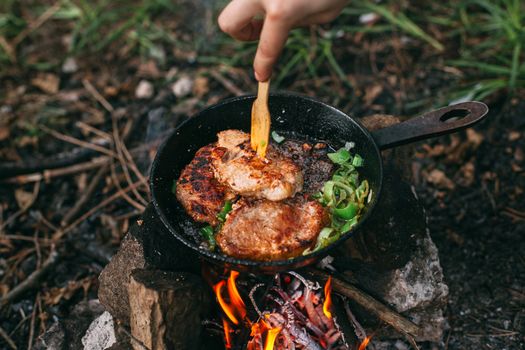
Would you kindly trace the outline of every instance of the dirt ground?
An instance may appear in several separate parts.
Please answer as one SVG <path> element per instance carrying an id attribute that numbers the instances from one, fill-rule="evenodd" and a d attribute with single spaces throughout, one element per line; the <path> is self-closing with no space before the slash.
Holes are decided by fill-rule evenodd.
<path id="1" fill-rule="evenodd" d="M 206 11 L 205 15 L 195 17 L 195 22 L 167 20 L 163 29 L 176 33 L 177 41 L 154 47 L 153 55 L 144 55 L 127 41 L 119 46 L 118 41 L 99 52 L 87 52 L 67 58 L 65 53 L 73 23 L 55 20 L 44 23 L 22 40 L 17 52 L 25 59 L 0 67 L 0 299 L 0 349 L 31 348 L 37 338 L 57 320 L 66 318 L 80 301 L 97 297 L 97 276 L 115 252 L 123 236 L 149 201 L 149 189 L 144 183 L 158 144 L 173 127 L 204 107 L 227 97 L 254 92 L 255 85 L 250 68 L 253 47 L 241 52 L 216 34 L 214 18 Z M 442 344 L 431 345 L 440 349 L 524 349 L 525 342 L 525 94 L 518 89 L 512 93 L 503 89 L 483 99 L 491 109 L 488 119 L 469 131 L 419 144 L 412 166 L 416 189 L 428 212 L 432 237 L 438 246 L 450 297 L 447 316 L 451 327 Z M 455 55 L 457 42 L 450 43 L 444 53 L 438 54 L 422 42 L 395 31 L 384 37 L 372 37 L 353 33 L 331 37 L 328 31 L 318 29 L 304 33 L 313 57 L 327 52 L 325 44 L 333 48 L 333 56 L 322 56 L 322 62 L 339 61 L 341 66 L 324 63 L 310 76 L 308 62 L 299 55 L 294 68 L 286 66 L 292 57 L 289 52 L 277 70 L 292 69 L 275 87 L 281 90 L 290 90 L 316 97 L 358 117 L 379 113 L 409 117 L 451 101 L 447 94 L 464 78 L 463 72 L 445 65 L 444 60 Z M 195 49 L 191 41 L 205 42 L 204 49 Z M 246 58 L 231 64 L 238 54 Z M 209 54 L 220 51 L 222 56 L 218 58 Z"/>
<path id="2" fill-rule="evenodd" d="M 424 180 L 416 187 L 427 208 L 432 235 L 438 247 L 446 281 L 449 286 L 450 296 L 447 313 L 451 328 L 448 333 L 446 343 L 449 349 L 520 349 L 525 345 L 525 293 L 525 246 L 524 193 L 525 179 L 523 165 L 525 145 L 523 134 L 525 122 L 521 117 L 525 112 L 525 103 L 521 100 L 500 111 L 497 106 L 493 108 L 488 120 L 474 129 L 477 133 L 469 137 L 463 134 L 457 147 L 449 146 L 455 142 L 448 137 L 433 143 L 434 147 L 424 146 L 421 156 L 414 164 L 426 176 L 435 169 L 443 171 L 446 177 L 439 177 L 433 185 Z M 472 144 L 467 150 L 459 150 L 470 140 Z M 440 148 L 442 144 L 448 144 L 441 153 Z"/>

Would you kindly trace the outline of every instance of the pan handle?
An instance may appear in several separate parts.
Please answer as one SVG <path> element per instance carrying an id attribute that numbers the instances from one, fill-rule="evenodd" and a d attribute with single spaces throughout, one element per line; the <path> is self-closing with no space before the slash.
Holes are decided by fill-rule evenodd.
<path id="1" fill-rule="evenodd" d="M 464 102 L 438 109 L 427 113 L 423 115 L 392 126 L 377 130 L 371 133 L 378 147 L 382 150 L 428 138 L 442 135 L 458 131 L 471 126 L 480 121 L 485 117 L 488 111 L 488 107 L 482 102 Z"/>

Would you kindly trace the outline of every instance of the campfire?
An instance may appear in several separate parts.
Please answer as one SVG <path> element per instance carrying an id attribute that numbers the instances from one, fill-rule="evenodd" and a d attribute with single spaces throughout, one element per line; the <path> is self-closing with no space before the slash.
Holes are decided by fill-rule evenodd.
<path id="1" fill-rule="evenodd" d="M 255 282 L 246 275 L 245 285 L 249 288 L 242 298 L 237 285 L 237 281 L 240 274 L 232 269 L 227 279 L 223 279 L 212 286 L 222 314 L 225 349 L 270 350 L 307 349 L 354 349 L 348 343 L 333 311 L 332 296 L 332 280 L 330 276 L 323 287 L 319 284 L 293 271 L 276 274 L 268 284 Z M 370 338 L 365 335 L 363 329 L 354 318 L 354 327 L 359 328 L 354 332 L 361 336 L 360 344 L 354 347 L 360 350 L 365 349 Z M 250 302 L 245 303 L 245 299 Z"/>

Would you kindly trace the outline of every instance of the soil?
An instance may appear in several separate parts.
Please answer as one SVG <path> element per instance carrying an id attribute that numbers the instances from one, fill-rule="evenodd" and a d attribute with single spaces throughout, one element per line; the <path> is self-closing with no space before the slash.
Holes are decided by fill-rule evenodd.
<path id="1" fill-rule="evenodd" d="M 428 212 L 431 235 L 438 246 L 450 297 L 447 314 L 451 326 L 443 343 L 424 347 L 443 349 L 524 349 L 525 342 L 525 99 L 517 93 L 513 98 L 504 91 L 487 99 L 491 112 L 487 120 L 470 131 L 420 144 L 412 165 L 416 189 Z M 86 83 L 90 83 L 113 107 L 117 125 L 122 133 L 131 122 L 125 143 L 128 149 L 149 145 L 133 157 L 145 177 L 158 144 L 173 127 L 203 107 L 239 93 L 253 91 L 255 86 L 249 66 L 232 67 L 219 64 L 202 64 L 195 60 L 200 52 L 164 47 L 165 62 L 157 64 L 155 60 L 108 47 L 103 53 L 75 57 L 79 68 L 74 72 L 62 72 L 59 61 L 67 55 L 63 48 L 51 49 L 39 36 L 66 42 L 58 22 L 49 21 L 21 46 L 36 53 L 34 61 L 56 62 L 46 72 L 17 63 L 0 70 L 0 179 L 81 162 L 100 154 L 51 136 L 42 126 L 114 151 L 112 117 Z M 54 239 L 64 217 L 79 200 L 99 169 L 23 184 L 0 182 L 0 297 L 4 296 L 41 267 L 51 250 L 57 250 L 61 259 L 37 283 L 14 300 L 0 307 L 0 327 L 19 348 L 26 348 L 57 320 L 64 319 L 79 302 L 97 297 L 97 277 L 116 250 L 127 229 L 135 222 L 142 206 L 139 196 L 148 201 L 147 185 L 127 197 L 121 196 L 79 221 L 60 239 Z M 441 56 L 414 41 L 393 51 L 387 36 L 380 46 L 365 37 L 360 44 L 351 38 L 341 38 L 334 44 L 335 56 L 345 63 L 348 81 L 343 84 L 335 72 L 324 72 L 314 81 L 300 77 L 284 80 L 280 88 L 308 94 L 360 117 L 376 113 L 411 115 L 430 109 L 459 80 L 458 75 L 446 73 Z M 109 170 L 103 173 L 93 192 L 70 223 L 129 185 L 120 162 L 115 160 L 115 175 Z M 134 90 L 143 79 L 153 83 L 154 91 L 150 98 L 138 98 Z M 174 95 L 172 86 L 183 79 L 190 79 L 193 86 L 186 94 Z M 105 133 L 103 137 L 78 125 L 79 121 Z M 203 32 L 185 33 L 183 28 L 173 28 L 190 39 Z M 56 154 L 66 152 L 66 163 L 56 162 Z M 0 349 L 10 348 L 4 336 L 0 336 Z M 168 17 L 167 24 L 189 22 Z M 205 28 L 195 16 L 195 27 Z M 216 26 L 209 16 L 207 28 Z M 210 44 L 208 53 L 218 47 Z M 132 182 L 139 179 L 132 173 Z"/>

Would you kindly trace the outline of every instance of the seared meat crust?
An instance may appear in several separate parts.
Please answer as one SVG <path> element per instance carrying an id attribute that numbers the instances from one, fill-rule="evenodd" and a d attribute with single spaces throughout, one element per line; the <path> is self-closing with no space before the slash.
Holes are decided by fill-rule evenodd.
<path id="1" fill-rule="evenodd" d="M 213 152 L 212 163 L 216 177 L 220 183 L 227 185 L 232 191 L 244 197 L 263 199 L 278 201 L 292 197 L 302 190 L 303 180 L 303 175 L 300 167 L 295 164 L 292 160 L 285 157 L 270 145 L 267 150 L 266 160 L 259 158 L 251 148 L 249 142 L 249 134 L 238 130 L 225 130 L 218 134 L 217 148 Z"/>
<path id="2" fill-rule="evenodd" d="M 250 201 L 243 199 L 237 202 L 227 218 L 216 238 L 218 245 L 225 254 L 235 257 L 263 261 L 291 258 L 300 255 L 305 249 L 315 245 L 318 234 L 325 225 L 328 217 L 324 208 L 317 201 L 309 201 L 301 198 L 289 201 L 275 202 L 266 200 Z"/>
<path id="3" fill-rule="evenodd" d="M 327 154 L 329 150 L 327 145 L 323 143 L 318 143 L 314 145 L 306 142 L 302 142 L 294 140 L 286 140 L 277 146 L 283 156 L 293 160 L 302 170 L 304 178 L 303 193 L 308 194 L 313 194 L 320 190 L 326 181 L 330 180 L 335 170 L 335 164 L 328 159 Z"/>
<path id="4" fill-rule="evenodd" d="M 227 191 L 227 187 L 223 186 L 215 179 L 211 163 L 213 155 L 214 145 L 209 145 L 203 147 L 197 151 L 194 158 L 183 170 L 177 182 L 176 193 L 176 197 L 183 206 L 188 214 L 196 221 L 201 222 L 206 222 L 214 226 L 218 224 L 216 215 L 222 208 L 226 199 L 230 199 L 234 196 Z"/>

